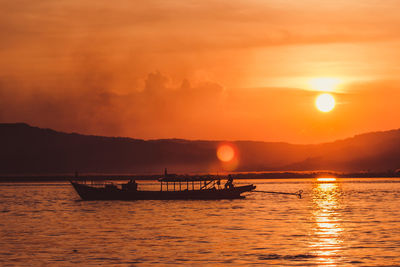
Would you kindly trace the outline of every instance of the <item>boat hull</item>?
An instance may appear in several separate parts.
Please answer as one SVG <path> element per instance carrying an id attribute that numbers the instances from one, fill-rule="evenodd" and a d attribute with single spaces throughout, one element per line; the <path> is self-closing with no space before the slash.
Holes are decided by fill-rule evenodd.
<path id="1" fill-rule="evenodd" d="M 212 189 L 194 190 L 172 191 L 137 191 L 123 190 L 116 187 L 107 188 L 105 187 L 95 187 L 84 184 L 74 182 L 70 182 L 82 200 L 187 200 L 191 199 L 198 200 L 232 199 L 245 198 L 240 194 L 254 190 L 256 187 L 253 185 L 240 186 L 228 189 Z"/>

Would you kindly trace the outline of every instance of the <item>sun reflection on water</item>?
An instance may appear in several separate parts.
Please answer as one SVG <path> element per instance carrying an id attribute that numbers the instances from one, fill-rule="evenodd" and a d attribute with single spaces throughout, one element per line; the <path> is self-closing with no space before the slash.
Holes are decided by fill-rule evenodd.
<path id="1" fill-rule="evenodd" d="M 317 178 L 317 181 L 320 182 L 335 182 L 336 180 L 336 178 L 332 177 L 320 177 L 322 178 Z"/>
<path id="2" fill-rule="evenodd" d="M 313 224 L 314 224 L 312 236 L 313 237 L 310 245 L 318 258 L 319 264 L 326 266 L 337 266 L 337 258 L 339 257 L 342 246 L 341 235 L 343 230 L 341 226 L 341 216 L 339 208 L 340 204 L 341 189 L 339 184 L 334 180 L 328 184 L 327 181 L 318 181 L 314 184 L 312 193 L 313 215 Z"/>

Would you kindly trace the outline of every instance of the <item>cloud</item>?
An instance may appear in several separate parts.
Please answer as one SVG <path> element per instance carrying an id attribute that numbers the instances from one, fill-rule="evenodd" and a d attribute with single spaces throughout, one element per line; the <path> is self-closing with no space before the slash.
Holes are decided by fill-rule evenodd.
<path id="1" fill-rule="evenodd" d="M 312 143 L 342 138 L 365 132 L 398 128 L 396 116 L 400 111 L 397 101 L 400 97 L 400 81 L 377 81 L 349 84 L 345 93 L 334 95 L 338 104 L 334 111 L 328 114 L 323 114 L 315 109 L 314 102 L 317 92 L 286 88 L 255 88 L 231 89 L 211 81 L 195 82 L 185 79 L 178 83 L 172 83 L 170 77 L 158 71 L 150 73 L 140 78 L 130 90 L 118 91 L 119 77 L 102 66 L 89 61 L 74 77 L 58 78 L 51 83 L 28 84 L 15 80 L 0 80 L 0 121 L 14 122 L 19 121 L 42 127 L 48 127 L 64 131 L 113 136 L 128 136 L 138 138 L 177 138 L 227 140 L 250 140 L 284 141 L 299 143 Z"/>
<path id="2" fill-rule="evenodd" d="M 16 81 L 0 81 L 0 121 L 21 121 L 44 127 L 49 127 L 65 131 L 75 131 L 85 133 L 121 136 L 125 135 L 144 138 L 159 137 L 174 137 L 179 134 L 177 129 L 186 124 L 193 118 L 204 120 L 214 111 L 222 93 L 222 87 L 216 83 L 208 82 L 197 83 L 194 87 L 185 79 L 179 86 L 173 87 L 168 85 L 168 77 L 159 72 L 149 73 L 146 77 L 142 77 L 144 88 L 133 88 L 126 92 L 118 92 L 116 78 L 110 73 L 90 63 L 85 63 L 85 71 L 81 70 L 77 76 L 62 78 L 58 77 L 55 81 L 38 84 L 21 83 Z"/>
<path id="3" fill-rule="evenodd" d="M 320 72 L 337 72 L 347 75 L 355 70 L 396 74 L 398 54 L 397 45 L 388 46 L 386 42 L 395 44 L 400 23 L 396 2 L 354 1 L 337 1 L 333 4 L 312 0 L 297 2 L 277 1 L 161 1 L 99 0 L 95 2 L 82 0 L 44 0 L 38 1 L 24 0 L 0 1 L 0 121 L 24 121 L 39 126 L 86 133 L 110 135 L 123 135 L 141 138 L 181 137 L 185 138 L 282 140 L 304 142 L 331 139 L 371 128 L 362 114 L 386 116 L 395 109 L 392 105 L 380 106 L 372 102 L 375 96 L 382 102 L 394 103 L 390 96 L 377 92 L 389 92 L 388 85 L 360 85 L 361 91 L 370 86 L 372 91 L 358 97 L 348 94 L 342 103 L 354 103 L 360 110 L 350 117 L 338 110 L 342 117 L 354 119 L 355 123 L 347 119 L 341 122 L 334 116 L 322 119 L 312 106 L 314 94 L 292 89 L 272 89 L 266 81 L 261 89 L 231 89 L 250 87 L 268 80 L 286 80 L 291 77 L 312 76 Z M 394 126 L 393 120 L 376 124 L 385 128 Z M 397 84 L 393 82 L 390 95 L 397 95 Z M 349 92 L 356 92 L 359 85 L 353 85 Z M 356 43 L 369 43 L 367 48 Z M 388 56 L 382 57 L 382 51 L 387 51 Z M 381 41 L 381 46 L 369 45 Z M 329 44 L 348 43 L 343 46 Z"/>
<path id="4" fill-rule="evenodd" d="M 155 0 L 136 2 L 125 0 L 108 1 L 101 0 L 94 2 L 86 0 L 43 0 L 34 3 L 28 0 L 0 1 L 5 3 L 0 10 L 0 77 L 11 76 L 30 83 L 52 79 L 57 76 L 73 75 L 80 71 L 86 57 L 95 58 L 106 70 L 113 70 L 112 74 L 119 83 L 118 90 L 127 92 L 132 86 L 142 88 L 142 77 L 158 70 L 170 77 L 170 82 L 176 84 L 186 78 L 196 82 L 207 80 L 220 82 L 229 87 L 246 87 L 248 83 L 257 84 L 258 76 L 275 76 L 278 69 L 281 76 L 308 75 L 321 62 L 337 66 L 339 72 L 350 65 L 346 60 L 355 55 L 365 58 L 360 47 L 328 47 L 318 56 L 319 61 L 311 56 L 318 50 L 313 45 L 325 46 L 340 43 L 354 44 L 358 43 L 391 42 L 397 39 L 400 22 L 396 2 L 380 3 L 360 1 L 336 1 L 335 5 L 308 0 L 299 2 L 275 1 L 184 1 L 163 1 Z M 376 54 L 381 48 L 373 45 L 363 53 Z M 396 58 L 397 46 L 390 48 Z M 300 66 L 293 64 L 293 59 L 302 62 Z M 327 56 L 331 53 L 333 58 L 327 63 Z M 362 59 L 359 65 L 366 66 Z M 286 47 L 294 47 L 290 52 Z"/>

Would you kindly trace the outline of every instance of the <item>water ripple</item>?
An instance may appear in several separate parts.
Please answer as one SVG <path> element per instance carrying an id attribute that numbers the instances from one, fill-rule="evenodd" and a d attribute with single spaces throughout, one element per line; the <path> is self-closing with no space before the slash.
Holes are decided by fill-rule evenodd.
<path id="1" fill-rule="evenodd" d="M 400 266 L 400 211 L 398 207 L 400 182 L 387 180 L 376 182 L 361 179 L 350 182 L 320 183 L 301 180 L 289 182 L 274 180 L 257 180 L 258 190 L 295 192 L 300 189 L 304 190 L 304 199 L 298 199 L 291 196 L 279 196 L 264 194 L 250 194 L 246 200 L 198 201 L 105 201 L 81 202 L 69 185 L 30 184 L 26 186 L 20 184 L 0 186 L 0 266 L 28 266 L 115 265 L 195 265 L 202 266 L 206 264 L 224 266 L 228 265 L 247 266 L 256 264 L 263 265 L 288 266 L 292 265 L 307 266 L 324 265 L 329 266 L 354 265 L 371 266 Z"/>

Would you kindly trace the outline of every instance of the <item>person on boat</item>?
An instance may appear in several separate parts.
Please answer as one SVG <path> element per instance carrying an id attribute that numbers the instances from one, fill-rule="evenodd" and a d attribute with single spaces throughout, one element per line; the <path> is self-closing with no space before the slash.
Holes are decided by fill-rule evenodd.
<path id="1" fill-rule="evenodd" d="M 218 187 L 219 190 L 220 188 L 221 182 L 219 178 L 216 183 Z"/>
<path id="2" fill-rule="evenodd" d="M 128 183 L 128 189 L 135 191 L 137 191 L 137 189 L 138 185 L 134 179 L 131 179 Z"/>
<path id="3" fill-rule="evenodd" d="M 233 177 L 230 175 L 228 175 L 228 179 L 226 183 L 225 184 L 225 189 L 230 189 L 234 187 L 233 182 Z"/>

